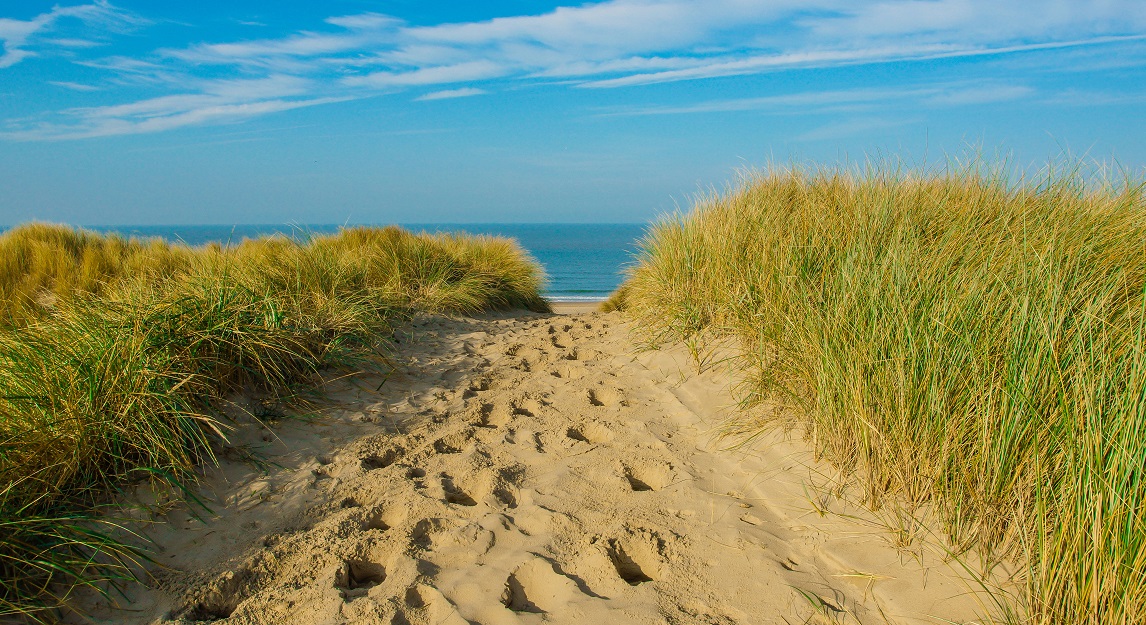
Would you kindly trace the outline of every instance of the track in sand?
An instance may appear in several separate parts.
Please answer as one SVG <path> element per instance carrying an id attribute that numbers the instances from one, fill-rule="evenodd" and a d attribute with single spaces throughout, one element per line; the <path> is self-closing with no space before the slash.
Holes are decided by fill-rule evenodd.
<path id="1" fill-rule="evenodd" d="M 83 606 L 95 620 L 133 623 L 210 621 L 249 624 L 383 623 L 387 624 L 640 623 L 915 623 L 970 622 L 984 607 L 960 567 L 926 546 L 898 547 L 873 513 L 814 493 L 827 468 L 814 462 L 805 445 L 779 435 L 728 451 L 713 431 L 731 411 L 730 375 L 718 367 L 699 375 L 683 351 L 636 352 L 623 317 L 616 314 L 494 316 L 478 319 L 421 316 L 399 332 L 402 366 L 386 380 L 369 374 L 330 382 L 322 418 L 307 422 L 289 420 L 271 431 L 243 427 L 232 438 L 232 455 L 206 478 L 201 494 L 212 510 L 197 520 L 181 503 L 168 506 L 161 522 L 144 528 L 158 548 L 154 588 L 130 588 L 119 612 L 94 599 Z M 258 468 L 241 459 L 254 448 L 270 463 Z"/>

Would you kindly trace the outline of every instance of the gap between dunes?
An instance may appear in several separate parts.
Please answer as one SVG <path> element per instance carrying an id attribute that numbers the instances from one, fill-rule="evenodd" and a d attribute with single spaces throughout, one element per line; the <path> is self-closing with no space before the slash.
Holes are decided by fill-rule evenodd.
<path id="1" fill-rule="evenodd" d="M 219 468 L 209 471 L 199 493 L 211 512 L 195 511 L 182 504 L 147 500 L 161 522 L 140 524 L 156 551 L 153 587 L 129 587 L 114 610 L 102 599 L 84 597 L 77 606 L 96 621 L 134 623 L 214 621 L 273 625 L 356 623 L 415 624 L 609 623 L 970 623 L 990 605 L 963 567 L 926 540 L 900 546 L 877 514 L 821 494 L 831 468 L 814 460 L 806 444 L 778 434 L 729 450 L 716 431 L 733 410 L 730 373 L 717 367 L 699 375 L 684 350 L 636 352 L 620 314 L 581 313 L 560 315 L 518 313 L 471 319 L 421 315 L 397 332 L 402 363 L 388 378 L 367 374 L 330 381 L 319 418 L 288 419 L 269 431 L 251 423 L 235 431 Z M 250 463 L 250 451 L 258 451 L 262 464 Z"/>

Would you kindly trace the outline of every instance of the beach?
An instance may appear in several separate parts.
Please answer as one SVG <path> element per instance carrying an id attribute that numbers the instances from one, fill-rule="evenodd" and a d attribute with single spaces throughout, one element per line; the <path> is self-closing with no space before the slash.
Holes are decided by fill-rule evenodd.
<path id="1" fill-rule="evenodd" d="M 590 313 L 596 311 L 600 306 L 601 302 L 595 301 L 559 301 L 553 301 L 552 306 L 554 313 L 561 314 L 577 314 Z"/>
<path id="2" fill-rule="evenodd" d="M 584 303 L 556 305 L 556 314 L 513 312 L 466 317 L 420 314 L 394 331 L 401 358 L 392 374 L 331 375 L 307 418 L 282 418 L 270 429 L 248 416 L 230 436 L 217 468 L 209 468 L 195 493 L 205 508 L 139 490 L 133 497 L 164 513 L 129 527 L 153 541 L 152 585 L 131 585 L 111 602 L 89 594 L 75 605 L 97 620 L 127 623 L 178 623 L 225 619 L 229 623 L 450 623 L 898 623 L 971 622 L 987 607 L 970 575 L 924 534 L 910 544 L 897 544 L 885 517 L 818 490 L 834 473 L 796 436 L 775 432 L 749 442 L 719 437 L 721 424 L 737 413 L 731 392 L 737 374 L 717 365 L 700 372 L 685 348 L 638 351 L 625 316 L 588 312 Z"/>

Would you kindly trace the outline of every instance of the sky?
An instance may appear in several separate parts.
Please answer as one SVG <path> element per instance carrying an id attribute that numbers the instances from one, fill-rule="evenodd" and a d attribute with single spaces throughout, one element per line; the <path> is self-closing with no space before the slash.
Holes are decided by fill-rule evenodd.
<path id="1" fill-rule="evenodd" d="M 542 222 L 642 222 L 689 205 L 696 195 L 725 188 L 744 170 L 776 164 L 857 164 L 871 158 L 925 168 L 981 154 L 1030 172 L 1063 158 L 1119 167 L 1139 178 L 1146 169 L 1146 6 L 1141 0 L 620 0 L 580 4 L 516 0 L 452 2 L 346 0 L 155 3 L 136 0 L 49 3 L 33 0 L 0 0 L 0 226 L 35 220 L 83 225 Z"/>

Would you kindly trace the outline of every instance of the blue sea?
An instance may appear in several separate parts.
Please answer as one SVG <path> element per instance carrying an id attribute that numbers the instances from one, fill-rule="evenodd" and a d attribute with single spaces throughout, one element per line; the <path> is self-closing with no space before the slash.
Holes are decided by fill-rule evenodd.
<path id="1" fill-rule="evenodd" d="M 544 266 L 549 279 L 546 297 L 560 301 L 590 301 L 603 300 L 621 284 L 625 268 L 632 263 L 637 244 L 646 229 L 644 224 L 401 224 L 405 228 L 417 232 L 459 232 L 513 237 Z M 193 226 L 101 226 L 88 229 L 104 232 L 117 232 L 127 236 L 156 237 L 198 245 L 210 242 L 237 243 L 243 239 L 276 234 L 305 237 L 309 233 L 330 233 L 338 230 L 338 225 L 245 225 L 237 226 L 197 225 Z"/>

